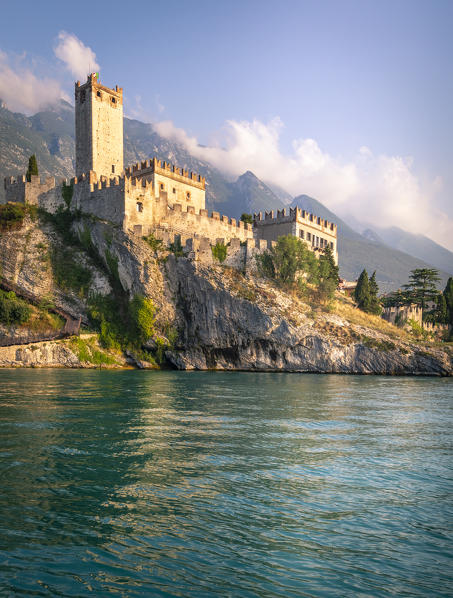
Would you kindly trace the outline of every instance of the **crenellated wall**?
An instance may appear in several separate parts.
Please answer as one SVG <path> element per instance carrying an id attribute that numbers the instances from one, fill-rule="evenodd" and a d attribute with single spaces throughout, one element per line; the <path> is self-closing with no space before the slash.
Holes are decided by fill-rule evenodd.
<path id="1" fill-rule="evenodd" d="M 277 240 L 279 236 L 290 235 L 295 236 L 305 241 L 310 249 L 316 252 L 323 251 L 328 245 L 332 250 L 336 261 L 338 264 L 337 239 L 337 226 L 333 223 L 312 214 L 297 207 L 269 212 L 254 214 L 253 217 L 254 227 L 258 238 L 268 240 Z"/>
<path id="2" fill-rule="evenodd" d="M 61 192 L 61 188 L 62 184 L 56 184 L 55 177 L 47 177 L 43 180 L 37 175 L 32 175 L 30 182 L 26 181 L 25 174 L 17 177 L 8 177 L 4 179 L 4 185 L 6 193 L 6 202 L 14 202 L 35 205 L 52 213 L 56 211 L 60 205 L 64 205 L 64 201 Z"/>
<path id="3" fill-rule="evenodd" d="M 185 210 L 181 204 L 168 205 L 166 214 L 161 213 L 162 220 L 155 225 L 161 230 L 188 237 L 194 235 L 201 237 L 207 237 L 214 240 L 217 238 L 224 238 L 228 243 L 233 237 L 245 242 L 248 239 L 253 239 L 253 227 L 249 224 L 245 224 L 241 221 L 223 216 L 214 211 L 210 213 L 206 210 L 201 210 L 197 213 L 192 206 L 187 206 Z"/>

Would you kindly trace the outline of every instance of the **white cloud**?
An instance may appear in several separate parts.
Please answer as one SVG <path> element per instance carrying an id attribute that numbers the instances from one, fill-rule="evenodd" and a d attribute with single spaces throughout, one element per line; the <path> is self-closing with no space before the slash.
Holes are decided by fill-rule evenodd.
<path id="1" fill-rule="evenodd" d="M 375 155 L 369 148 L 364 146 L 358 149 L 356 156 L 348 160 L 331 155 L 322 149 L 314 139 L 294 139 L 290 155 L 283 155 L 279 145 L 279 138 L 283 124 L 278 117 L 266 124 L 259 121 L 227 121 L 225 135 L 210 147 L 200 146 L 196 138 L 188 136 L 184 130 L 177 128 L 169 121 L 158 123 L 155 127 L 158 133 L 181 143 L 194 155 L 209 162 L 224 172 L 237 176 L 248 170 L 253 171 L 261 180 L 277 184 L 295 196 L 304 193 L 316 198 L 329 208 L 341 215 L 354 215 L 357 220 L 380 226 L 397 226 L 411 232 L 425 234 L 453 250 L 453 220 L 436 207 L 436 195 L 442 188 L 441 177 L 422 183 L 414 171 L 413 161 L 410 157 Z"/>
<path id="2" fill-rule="evenodd" d="M 39 78 L 34 74 L 27 64 L 27 58 L 25 54 L 19 56 L 8 54 L 0 51 L 0 97 L 11 110 L 31 114 L 58 102 L 60 98 L 69 99 L 63 91 L 58 81 L 49 77 Z"/>
<path id="3" fill-rule="evenodd" d="M 96 55 L 91 48 L 84 45 L 83 42 L 74 35 L 65 31 L 61 31 L 58 35 L 58 43 L 54 50 L 55 55 L 65 64 L 67 69 L 71 72 L 74 77 L 84 82 L 89 73 L 98 71 L 100 67 L 96 59 Z"/>

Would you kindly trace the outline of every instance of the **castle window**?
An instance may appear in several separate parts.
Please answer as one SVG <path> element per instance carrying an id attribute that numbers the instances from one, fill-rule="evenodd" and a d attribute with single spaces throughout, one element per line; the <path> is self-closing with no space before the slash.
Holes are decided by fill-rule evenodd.
<path id="1" fill-rule="evenodd" d="M 333 242 L 330 242 L 330 246 L 333 251 L 334 245 L 333 247 Z"/>
<path id="2" fill-rule="evenodd" d="M 138 201 L 136 205 L 137 211 L 138 212 L 143 212 L 143 203 L 139 202 Z"/>
<path id="3" fill-rule="evenodd" d="M 307 240 L 310 241 L 311 241 L 311 233 L 307 232 Z"/>
<path id="4" fill-rule="evenodd" d="M 301 230 L 300 233 L 300 238 L 303 239 L 305 238 L 305 235 L 304 230 Z"/>
<path id="5" fill-rule="evenodd" d="M 115 173 L 115 165 L 112 165 L 112 173 Z"/>
<path id="6" fill-rule="evenodd" d="M 101 92 L 99 91 L 97 91 L 97 97 L 101 98 Z"/>
<path id="7" fill-rule="evenodd" d="M 176 188 L 173 188 L 173 194 L 176 194 Z"/>
<path id="8" fill-rule="evenodd" d="M 160 189 L 163 190 L 164 189 L 164 185 L 162 182 L 160 185 Z"/>
<path id="9" fill-rule="evenodd" d="M 116 100 L 113 96 L 111 99 L 112 103 L 116 103 Z"/>
<path id="10" fill-rule="evenodd" d="M 190 200 L 191 199 L 191 195 L 190 192 L 187 192 L 186 195 L 187 200 Z"/>

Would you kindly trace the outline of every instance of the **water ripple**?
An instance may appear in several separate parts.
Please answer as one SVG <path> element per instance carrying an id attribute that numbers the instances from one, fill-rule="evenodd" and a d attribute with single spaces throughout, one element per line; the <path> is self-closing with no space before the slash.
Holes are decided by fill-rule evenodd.
<path id="1" fill-rule="evenodd" d="M 47 596 L 168 596 L 315 597 L 368 596 L 389 597 L 452 596 L 453 487 L 452 464 L 453 380 L 275 374 L 143 372 L 3 371 L 0 389 L 0 425 L 2 442 L 0 454 L 0 595 Z"/>

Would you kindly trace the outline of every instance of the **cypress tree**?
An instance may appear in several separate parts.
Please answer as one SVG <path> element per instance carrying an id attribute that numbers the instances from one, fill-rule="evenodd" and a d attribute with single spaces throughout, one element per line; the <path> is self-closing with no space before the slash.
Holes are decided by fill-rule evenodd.
<path id="1" fill-rule="evenodd" d="M 435 317 L 436 321 L 443 324 L 448 322 L 448 312 L 446 299 L 444 294 L 440 293 L 437 300 Z"/>
<path id="2" fill-rule="evenodd" d="M 370 304 L 370 292 L 368 274 L 365 268 L 361 273 L 357 282 L 357 285 L 354 291 L 354 297 L 360 310 L 367 311 Z"/>
<path id="3" fill-rule="evenodd" d="M 382 312 L 380 301 L 378 297 L 379 289 L 378 285 L 376 281 L 376 271 L 374 271 L 372 276 L 369 281 L 369 288 L 370 300 L 368 309 L 366 311 L 378 315 Z"/>
<path id="4" fill-rule="evenodd" d="M 448 315 L 447 316 L 447 322 L 453 325 L 453 277 L 450 277 L 447 282 L 446 286 L 444 290 L 443 295 L 445 298 Z"/>
<path id="5" fill-rule="evenodd" d="M 31 180 L 31 176 L 34 175 L 38 175 L 38 166 L 35 154 L 32 154 L 29 159 L 28 168 L 26 174 L 26 179 L 29 183 Z"/>

